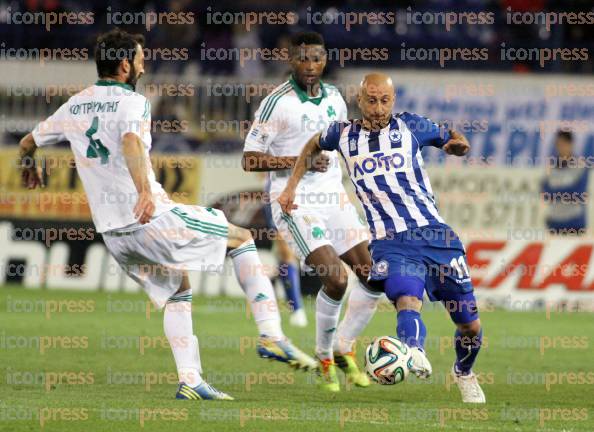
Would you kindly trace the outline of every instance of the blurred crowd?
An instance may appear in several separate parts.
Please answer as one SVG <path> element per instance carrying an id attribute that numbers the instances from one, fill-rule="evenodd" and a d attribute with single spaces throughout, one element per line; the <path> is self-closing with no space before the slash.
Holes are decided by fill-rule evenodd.
<path id="1" fill-rule="evenodd" d="M 461 60 L 448 62 L 448 68 L 454 69 L 531 71 L 536 69 L 555 72 L 590 73 L 594 71 L 593 61 L 569 62 L 548 62 L 544 68 L 535 61 L 499 61 L 499 52 L 503 42 L 507 47 L 587 48 L 594 52 L 594 25 L 588 23 L 571 25 L 566 23 L 548 26 L 544 23 L 516 24 L 509 23 L 509 12 L 594 12 L 594 2 L 586 0 L 423 0 L 419 1 L 359 0 L 323 0 L 300 2 L 281 0 L 236 1 L 220 0 L 216 2 L 189 0 L 113 0 L 109 2 L 85 0 L 36 0 L 12 1 L 0 0 L 0 39 L 9 47 L 91 47 L 97 33 L 111 27 L 108 14 L 112 16 L 118 12 L 136 13 L 145 12 L 194 12 L 195 25 L 160 24 L 147 31 L 143 23 L 119 25 L 129 31 L 143 32 L 151 48 L 164 47 L 184 47 L 189 49 L 189 61 L 164 64 L 156 62 L 155 67 L 174 67 L 179 71 L 194 61 L 205 74 L 245 74 L 252 75 L 273 74 L 278 72 L 278 62 L 259 60 L 250 63 L 248 68 L 239 68 L 238 61 L 205 59 L 201 52 L 202 48 L 229 49 L 236 47 L 255 47 L 277 48 L 285 46 L 287 35 L 307 28 L 323 33 L 329 47 L 354 49 L 380 47 L 390 49 L 390 56 L 384 61 L 374 62 L 374 67 L 440 68 L 439 61 L 418 62 L 401 56 L 402 47 L 410 48 L 461 47 L 467 48 L 480 47 L 489 49 L 489 61 L 473 62 Z M 92 11 L 94 18 L 94 25 L 54 25 L 49 33 L 42 25 L 8 25 L 9 14 L 17 12 L 29 12 Z M 215 12 L 293 12 L 300 16 L 296 24 L 256 24 L 247 29 L 245 25 L 237 22 L 214 22 Z M 493 21 L 487 25 L 465 22 L 447 27 L 442 24 L 415 24 L 411 22 L 411 13 L 416 13 L 415 20 L 427 22 L 440 19 L 435 15 L 445 11 L 464 13 L 488 13 Z M 395 18 L 394 23 L 381 25 L 364 22 L 347 29 L 340 17 L 347 12 L 392 12 Z M 349 66 L 370 65 L 366 59 L 353 59 L 348 62 Z M 331 59 L 330 67 L 339 67 L 339 59 Z"/>

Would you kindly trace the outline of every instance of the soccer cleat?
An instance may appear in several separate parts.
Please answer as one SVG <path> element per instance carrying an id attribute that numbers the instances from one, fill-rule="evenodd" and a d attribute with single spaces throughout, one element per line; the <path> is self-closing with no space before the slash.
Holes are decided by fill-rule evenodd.
<path id="1" fill-rule="evenodd" d="M 456 372 L 455 365 L 452 371 L 452 376 L 460 391 L 463 403 L 486 403 L 486 398 L 483 391 L 478 382 L 477 377 L 472 371 L 467 374 L 460 374 Z"/>
<path id="2" fill-rule="evenodd" d="M 260 357 L 267 358 L 287 363 L 292 367 L 296 369 L 309 370 L 313 370 L 317 368 L 317 363 L 313 358 L 304 353 L 292 344 L 287 338 L 276 340 L 266 336 L 260 336 L 258 343 L 257 350 Z"/>
<path id="3" fill-rule="evenodd" d="M 355 352 L 350 352 L 345 354 L 338 353 L 334 353 L 334 359 L 337 366 L 345 373 L 347 381 L 359 387 L 367 387 L 370 385 L 370 381 L 366 374 L 360 371 L 356 361 Z"/>
<path id="4" fill-rule="evenodd" d="M 176 399 L 191 400 L 234 400 L 234 398 L 223 392 L 217 390 L 204 381 L 196 387 L 191 387 L 184 383 L 180 383 L 178 390 L 176 394 Z"/>
<path id="5" fill-rule="evenodd" d="M 432 367 L 423 350 L 417 347 L 411 347 L 412 359 L 413 361 L 410 370 L 417 378 L 422 379 L 426 379 L 430 377 L 432 373 Z"/>
<path id="6" fill-rule="evenodd" d="M 289 320 L 290 325 L 294 326 L 295 327 L 303 328 L 307 326 L 308 322 L 306 314 L 303 308 L 301 308 L 296 310 L 290 315 Z"/>
<path id="7" fill-rule="evenodd" d="M 336 365 L 332 359 L 319 359 L 319 365 L 317 371 L 318 376 L 317 381 L 318 385 L 322 390 L 330 392 L 340 392 L 340 384 L 337 376 L 336 369 Z"/>

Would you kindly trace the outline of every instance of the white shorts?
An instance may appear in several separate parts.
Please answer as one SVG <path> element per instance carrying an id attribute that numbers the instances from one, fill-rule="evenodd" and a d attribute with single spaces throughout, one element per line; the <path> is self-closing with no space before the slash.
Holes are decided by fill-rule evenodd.
<path id="1" fill-rule="evenodd" d="M 274 223 L 279 232 L 299 257 L 303 264 L 308 255 L 321 246 L 331 245 L 339 256 L 343 254 L 361 242 L 369 240 L 369 232 L 367 226 L 360 217 L 354 205 L 348 202 L 338 206 L 320 207 L 310 207 L 300 206 L 288 215 L 283 213 L 278 202 L 274 201 L 271 206 Z"/>
<path id="2" fill-rule="evenodd" d="M 141 285 L 158 308 L 162 308 L 170 297 L 179 290 L 184 272 L 191 270 L 198 271 L 221 272 L 226 254 L 228 235 L 228 223 L 223 211 L 197 206 L 178 204 L 175 208 L 160 215 L 149 223 L 136 230 L 129 232 L 109 232 L 102 234 L 105 244 L 120 266 L 130 277 Z"/>

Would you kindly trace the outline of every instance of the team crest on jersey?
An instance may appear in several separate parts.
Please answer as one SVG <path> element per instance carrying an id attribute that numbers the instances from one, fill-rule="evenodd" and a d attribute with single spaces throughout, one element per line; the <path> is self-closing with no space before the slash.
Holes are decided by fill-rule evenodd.
<path id="1" fill-rule="evenodd" d="M 392 143 L 396 143 L 401 141 L 402 135 L 402 133 L 398 130 L 391 130 L 389 133 L 389 138 Z"/>
<path id="2" fill-rule="evenodd" d="M 319 239 L 323 238 L 324 234 L 324 230 L 320 227 L 317 226 L 312 229 L 312 235 L 314 239 Z"/>
<path id="3" fill-rule="evenodd" d="M 373 264 L 372 272 L 376 275 L 379 276 L 386 276 L 388 275 L 389 265 L 387 261 L 385 260 L 381 260 Z"/>

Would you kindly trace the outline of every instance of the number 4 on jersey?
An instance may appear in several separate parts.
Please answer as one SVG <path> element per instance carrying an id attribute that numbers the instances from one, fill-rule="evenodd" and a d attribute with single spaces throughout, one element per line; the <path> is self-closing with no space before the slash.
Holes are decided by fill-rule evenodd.
<path id="1" fill-rule="evenodd" d="M 89 139 L 89 145 L 87 149 L 87 158 L 101 158 L 101 164 L 106 164 L 110 153 L 108 149 L 103 145 L 100 139 L 94 139 L 92 136 L 98 131 L 99 120 L 97 116 L 95 116 L 92 121 L 91 127 L 84 133 Z"/>

